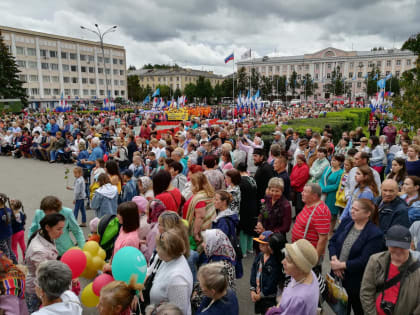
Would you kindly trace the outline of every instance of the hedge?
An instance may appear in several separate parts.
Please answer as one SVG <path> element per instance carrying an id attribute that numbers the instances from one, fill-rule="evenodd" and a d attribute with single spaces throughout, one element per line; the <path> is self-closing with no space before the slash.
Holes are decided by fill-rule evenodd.
<path id="1" fill-rule="evenodd" d="M 366 126 L 368 122 L 371 110 L 367 107 L 362 109 L 345 109 L 339 112 L 328 112 L 325 117 L 313 118 L 307 119 L 291 120 L 282 126 L 283 131 L 289 128 L 291 128 L 303 135 L 308 128 L 311 128 L 315 132 L 322 133 L 326 125 L 330 125 L 333 131 L 333 139 L 336 144 L 341 137 L 343 131 L 348 131 L 353 130 L 359 126 Z M 261 132 L 264 143 L 264 148 L 268 151 L 271 145 L 273 138 L 272 134 L 275 129 L 275 124 L 270 125 L 265 125 L 252 131 L 255 132 Z"/>

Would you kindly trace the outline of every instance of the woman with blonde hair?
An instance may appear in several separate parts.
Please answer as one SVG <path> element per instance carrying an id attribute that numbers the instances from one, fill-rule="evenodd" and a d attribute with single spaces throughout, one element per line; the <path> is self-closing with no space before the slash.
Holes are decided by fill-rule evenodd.
<path id="1" fill-rule="evenodd" d="M 206 176 L 201 172 L 199 172 L 191 175 L 191 182 L 193 195 L 185 204 L 183 212 L 183 218 L 187 220 L 189 225 L 189 235 L 194 239 L 190 240 L 196 243 L 191 245 L 195 250 L 201 241 L 201 232 L 211 227 L 212 222 L 216 217 L 216 211 L 213 200 L 215 193 Z"/>

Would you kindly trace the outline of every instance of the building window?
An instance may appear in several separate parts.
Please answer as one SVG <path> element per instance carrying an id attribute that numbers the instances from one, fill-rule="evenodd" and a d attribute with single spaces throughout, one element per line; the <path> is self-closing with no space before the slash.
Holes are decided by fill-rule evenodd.
<path id="1" fill-rule="evenodd" d="M 89 73 L 94 73 L 95 72 L 94 67 L 89 67 L 88 71 L 89 69 Z"/>
<path id="2" fill-rule="evenodd" d="M 105 58 L 105 63 L 110 63 L 110 58 L 106 57 Z"/>
<path id="3" fill-rule="evenodd" d="M 411 65 L 411 60 L 409 59 L 406 60 L 406 65 L 409 66 Z"/>
<path id="4" fill-rule="evenodd" d="M 73 85 L 74 84 L 78 83 L 78 79 L 76 77 L 72 77 L 71 82 L 72 80 Z"/>
<path id="5" fill-rule="evenodd" d="M 90 55 L 88 55 L 88 61 L 90 62 L 94 61 L 94 56 Z"/>
<path id="6" fill-rule="evenodd" d="M 73 95 L 78 96 L 79 95 L 79 91 L 80 90 L 76 89 L 71 90 L 73 91 Z"/>
<path id="7" fill-rule="evenodd" d="M 177 76 L 176 81 L 179 81 L 179 77 L 178 78 Z"/>
<path id="8" fill-rule="evenodd" d="M 57 58 L 57 51 L 49 51 L 50 57 L 51 58 Z"/>
<path id="9" fill-rule="evenodd" d="M 390 73 L 390 71 L 386 71 L 386 75 L 387 77 Z"/>
<path id="10" fill-rule="evenodd" d="M 47 54 L 47 50 L 45 50 L 41 49 L 40 51 L 40 55 L 41 57 L 45 57 L 46 59 Z"/>
<path id="11" fill-rule="evenodd" d="M 41 68 L 44 70 L 48 70 L 49 68 L 49 64 L 47 63 L 41 63 Z"/>
<path id="12" fill-rule="evenodd" d="M 37 88 L 31 88 L 31 95 L 39 95 L 39 89 Z"/>
<path id="13" fill-rule="evenodd" d="M 114 93 L 115 96 L 119 96 L 119 91 L 117 90 L 115 90 Z"/>
<path id="14" fill-rule="evenodd" d="M 401 60 L 396 60 L 396 65 L 399 66 L 401 65 Z"/>
<path id="15" fill-rule="evenodd" d="M 99 90 L 99 93 L 102 97 L 104 94 L 104 90 Z"/>
<path id="16" fill-rule="evenodd" d="M 99 83 L 100 85 L 104 85 L 104 79 L 99 79 Z"/>
<path id="17" fill-rule="evenodd" d="M 97 95 L 96 94 L 96 90 L 91 89 L 90 91 L 90 95 L 93 96 Z"/>
<path id="18" fill-rule="evenodd" d="M 70 59 L 72 60 L 76 60 L 77 58 L 76 53 L 70 53 Z"/>
<path id="19" fill-rule="evenodd" d="M 62 64 L 62 67 L 63 71 L 67 71 L 65 72 L 69 71 L 70 67 L 69 69 L 69 65 L 66 64 Z"/>
<path id="20" fill-rule="evenodd" d="M 352 69 L 354 68 L 354 62 L 350 62 L 349 66 L 351 70 Z"/>
<path id="21" fill-rule="evenodd" d="M 86 55 L 81 54 L 80 57 L 81 62 L 82 61 L 86 61 L 87 57 Z"/>
<path id="22" fill-rule="evenodd" d="M 82 84 L 87 84 L 88 80 L 87 78 L 82 78 Z"/>
<path id="23" fill-rule="evenodd" d="M 76 72 L 77 70 L 77 66 L 75 65 L 71 65 L 71 70 L 72 72 Z"/>
<path id="24" fill-rule="evenodd" d="M 47 88 L 45 88 L 44 91 L 44 95 L 51 95 L 51 89 Z"/>
<path id="25" fill-rule="evenodd" d="M 113 69 L 113 73 L 114 75 L 118 75 L 118 70 L 117 69 Z"/>
<path id="26" fill-rule="evenodd" d="M 37 82 L 38 80 L 38 75 L 29 75 L 29 81 L 32 82 Z"/>
<path id="27" fill-rule="evenodd" d="M 103 63 L 103 58 L 98 56 L 97 59 L 98 63 Z"/>
<path id="28" fill-rule="evenodd" d="M 349 72 L 348 76 L 349 78 L 353 78 L 353 72 Z"/>
<path id="29" fill-rule="evenodd" d="M 374 63 L 373 62 L 369 62 L 368 67 L 372 68 L 374 65 Z"/>
<path id="30" fill-rule="evenodd" d="M 330 69 L 331 69 L 332 64 L 331 63 L 327 63 L 327 68 Z"/>
<path id="31" fill-rule="evenodd" d="M 60 93 L 59 89 L 53 89 L 53 95 L 57 95 L 56 96 L 60 94 Z"/>
<path id="32" fill-rule="evenodd" d="M 91 85 L 95 84 L 95 79 L 93 78 L 89 78 L 89 84 L 93 84 Z"/>
<path id="33" fill-rule="evenodd" d="M 36 69 L 37 67 L 37 62 L 35 61 L 28 61 L 28 68 L 32 69 Z"/>
<path id="34" fill-rule="evenodd" d="M 358 78 L 362 78 L 362 72 L 358 72 Z"/>
<path id="35" fill-rule="evenodd" d="M 294 71 L 295 70 L 295 66 L 293 65 L 291 65 L 291 71 Z M 261 72 L 261 71 L 260 70 L 260 72 Z"/>
<path id="36" fill-rule="evenodd" d="M 123 90 L 121 90 L 121 96 L 125 96 L 125 91 Z"/>
<path id="37" fill-rule="evenodd" d="M 361 82 L 357 82 L 357 88 L 361 88 Z"/>
<path id="38" fill-rule="evenodd" d="M 118 59 L 114 58 L 113 59 L 113 64 L 116 65 L 118 64 Z"/>
<path id="39" fill-rule="evenodd" d="M 98 73 L 101 74 L 103 73 L 103 68 L 98 68 Z"/>
<path id="40" fill-rule="evenodd" d="M 400 76 L 400 71 L 396 71 L 395 74 L 398 79 Z"/>
<path id="41" fill-rule="evenodd" d="M 50 76 L 43 76 L 42 79 L 43 77 L 43 82 L 50 82 Z"/>
<path id="42" fill-rule="evenodd" d="M 125 81 L 124 80 L 120 80 L 120 86 L 124 86 L 125 85 Z"/>
<path id="43" fill-rule="evenodd" d="M 387 60 L 386 66 L 389 67 L 391 66 L 391 60 Z"/>
<path id="44" fill-rule="evenodd" d="M 305 70 L 309 70 L 309 65 L 307 65 L 309 64 L 305 65 Z"/>
<path id="45" fill-rule="evenodd" d="M 70 89 L 64 89 L 64 94 L 67 96 L 71 95 L 70 94 Z"/>
<path id="46" fill-rule="evenodd" d="M 277 66 L 276 69 L 276 70 L 279 74 L 280 70 L 280 66 Z"/>
<path id="47" fill-rule="evenodd" d="M 269 72 L 272 72 L 273 67 L 271 66 L 268 67 L 269 69 L 268 68 Z"/>
<path id="48" fill-rule="evenodd" d="M 382 65 L 381 61 L 377 61 L 376 65 L 377 63 L 377 67 L 381 67 L 381 63 Z"/>
<path id="49" fill-rule="evenodd" d="M 123 76 L 124 74 L 124 70 L 120 70 L 120 75 Z"/>
<path id="50" fill-rule="evenodd" d="M 63 77 L 63 82 L 66 83 L 70 83 L 70 78 L 68 77 Z"/>
<path id="51" fill-rule="evenodd" d="M 25 82 L 27 81 L 27 76 L 22 74 L 17 75 L 19 76 L 19 80 Z"/>
<path id="52" fill-rule="evenodd" d="M 108 68 L 105 69 L 106 73 L 106 74 L 110 74 L 110 69 Z"/>
<path id="53" fill-rule="evenodd" d="M 120 59 L 119 63 L 121 64 L 119 65 L 123 65 L 124 64 L 124 60 Z"/>
<path id="54" fill-rule="evenodd" d="M 114 85 L 117 86 L 118 86 L 119 81 L 118 80 L 114 80 Z"/>
<path id="55" fill-rule="evenodd" d="M 22 47 L 16 46 L 16 54 L 19 55 L 25 55 L 25 51 L 24 47 Z"/>
<path id="56" fill-rule="evenodd" d="M 330 79 L 331 78 L 331 74 L 329 73 L 327 73 L 327 79 Z"/>
<path id="57" fill-rule="evenodd" d="M 54 63 L 52 63 L 50 64 L 51 70 L 58 70 L 58 64 Z"/>
<path id="58" fill-rule="evenodd" d="M 315 70 L 319 70 L 319 63 L 316 63 L 315 66 Z"/>
<path id="59" fill-rule="evenodd" d="M 85 72 L 84 73 L 86 72 L 86 67 L 84 66 L 81 67 L 81 72 Z"/>
<path id="60" fill-rule="evenodd" d="M 84 96 L 88 96 L 89 94 L 89 90 L 85 89 L 83 89 L 83 94 Z"/>
<path id="61" fill-rule="evenodd" d="M 36 56 L 36 49 L 34 48 L 27 48 L 27 55 L 30 56 Z"/>
<path id="62" fill-rule="evenodd" d="M 68 53 L 66 52 L 61 52 L 61 58 L 63 59 L 67 59 L 68 57 Z"/>
<path id="63" fill-rule="evenodd" d="M 112 80 L 111 79 L 107 79 L 106 82 L 109 86 L 110 85 L 112 84 Z"/>
<path id="64" fill-rule="evenodd" d="M 319 74 L 317 72 L 315 75 L 315 79 L 318 80 L 319 78 Z"/>
<path id="65" fill-rule="evenodd" d="M 19 66 L 17 67 L 26 68 L 26 62 L 23 60 L 16 60 L 16 64 Z"/>
<path id="66" fill-rule="evenodd" d="M 52 76 L 52 82 L 59 82 L 59 76 Z"/>

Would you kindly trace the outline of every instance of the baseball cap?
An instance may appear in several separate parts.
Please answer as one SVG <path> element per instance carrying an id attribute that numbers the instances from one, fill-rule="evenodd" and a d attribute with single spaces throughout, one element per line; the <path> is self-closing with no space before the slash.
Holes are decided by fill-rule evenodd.
<path id="1" fill-rule="evenodd" d="M 386 246 L 395 247 L 406 249 L 410 249 L 411 241 L 411 235 L 409 229 L 401 225 L 393 225 L 387 232 L 385 238 L 386 242 Z"/>
<path id="2" fill-rule="evenodd" d="M 253 238 L 253 240 L 259 243 L 264 244 L 268 244 L 269 242 L 269 237 L 274 233 L 271 231 L 263 231 L 258 238 Z"/>

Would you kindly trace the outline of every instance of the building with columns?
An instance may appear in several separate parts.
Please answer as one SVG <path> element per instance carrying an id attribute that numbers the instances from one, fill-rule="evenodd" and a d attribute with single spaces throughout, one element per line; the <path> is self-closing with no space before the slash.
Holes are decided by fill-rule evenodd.
<path id="1" fill-rule="evenodd" d="M 304 76 L 309 73 L 314 81 L 319 85 L 314 95 L 316 99 L 322 99 L 327 96 L 324 86 L 330 82 L 331 76 L 334 69 L 339 67 L 342 77 L 351 88 L 351 95 L 354 97 L 366 97 L 366 75 L 372 71 L 373 67 L 379 68 L 382 78 L 391 73 L 395 77 L 399 77 L 405 71 L 415 67 L 416 56 L 410 51 L 404 51 L 397 49 L 392 49 L 373 51 L 346 51 L 338 49 L 332 47 L 328 47 L 320 51 L 297 56 L 273 57 L 266 57 L 237 62 L 238 69 L 244 66 L 248 74 L 254 69 L 262 76 L 286 76 L 288 81 L 293 71 L 296 71 L 298 81 Z"/>
<path id="2" fill-rule="evenodd" d="M 74 101 L 83 100 L 84 102 L 104 99 L 106 95 L 106 81 L 108 85 L 108 90 L 111 98 L 121 97 L 127 98 L 126 61 L 125 47 L 108 44 L 104 44 L 105 68 L 103 62 L 101 46 L 99 42 L 91 41 L 15 28 L 0 26 L 0 32 L 4 42 L 14 57 L 21 73 L 19 75 L 20 79 L 25 82 L 23 86 L 26 90 L 29 102 L 52 108 L 57 105 L 63 93 L 66 100 Z"/>

